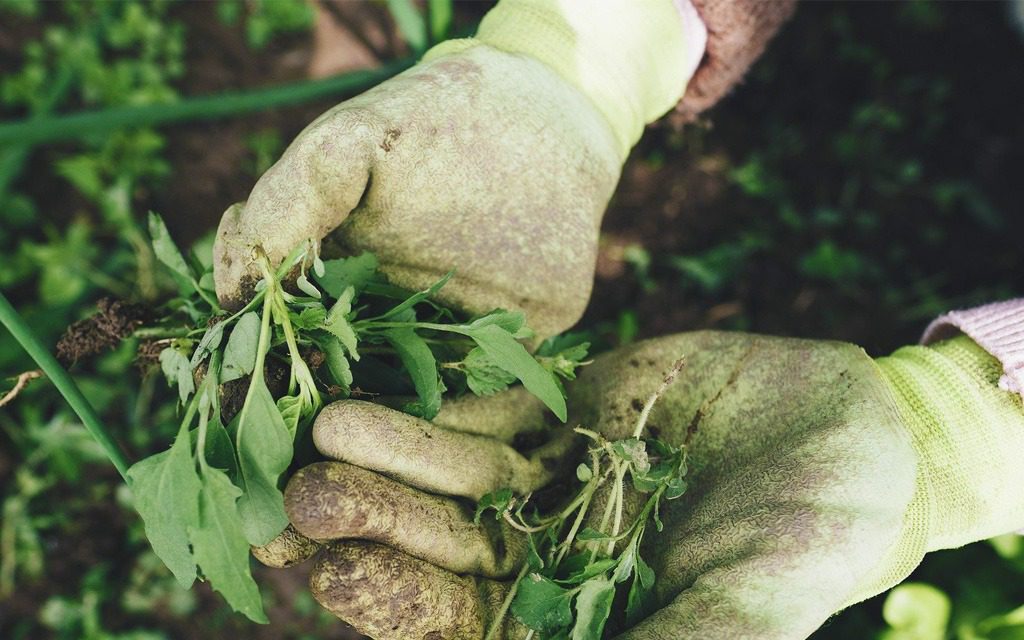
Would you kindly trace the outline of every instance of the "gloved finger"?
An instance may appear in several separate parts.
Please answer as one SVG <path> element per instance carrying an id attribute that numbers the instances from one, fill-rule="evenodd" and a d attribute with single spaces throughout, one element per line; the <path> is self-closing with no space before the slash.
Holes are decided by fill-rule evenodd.
<path id="1" fill-rule="evenodd" d="M 353 626 L 358 631 L 378 640 L 430 639 L 435 640 L 478 640 L 484 636 L 507 592 L 508 586 L 491 580 L 460 576 L 386 546 L 360 540 L 331 544 L 321 553 L 310 577 L 310 589 L 315 599 L 324 607 Z M 511 620 L 504 620 L 504 632 L 496 637 L 508 640 L 525 637 L 527 630 Z"/>
<path id="2" fill-rule="evenodd" d="M 300 469 L 290 480 L 285 491 L 285 506 L 291 523 L 302 534 L 316 540 L 359 539 L 382 543 L 451 571 L 491 577 L 504 577 L 521 566 L 526 554 L 526 537 L 492 518 L 484 518 L 479 525 L 473 523 L 473 510 L 454 500 L 424 493 L 371 471 L 340 462 L 321 462 Z"/>
<path id="3" fill-rule="evenodd" d="M 575 434 L 567 427 L 556 428 L 548 442 L 524 455 L 507 445 L 488 437 L 454 431 L 381 405 L 361 401 L 347 400 L 328 405 L 317 418 L 313 430 L 313 439 L 318 450 L 327 457 L 375 471 L 428 492 L 469 498 L 475 501 L 487 493 L 506 487 L 521 496 L 547 484 L 563 470 L 566 457 L 572 452 L 576 442 Z"/>
<path id="4" fill-rule="evenodd" d="M 521 386 L 514 386 L 503 392 L 488 396 L 465 395 L 442 403 L 439 413 L 431 422 L 449 430 L 485 436 L 510 444 L 520 435 L 541 431 L 549 426 L 549 414 L 542 401 Z M 374 399 L 375 403 L 399 410 L 416 398 L 408 396 L 385 396 Z"/>
<path id="5" fill-rule="evenodd" d="M 303 562 L 314 554 L 320 549 L 321 544 L 298 532 L 290 523 L 279 535 L 265 545 L 251 546 L 251 552 L 256 559 L 266 566 L 274 568 L 285 568 Z"/>
<path id="6" fill-rule="evenodd" d="M 369 183 L 375 133 L 365 120 L 347 116 L 337 108 L 329 111 L 308 126 L 291 144 L 280 159 L 259 179 L 246 202 L 233 205 L 223 214 L 214 243 L 214 278 L 218 299 L 226 309 L 240 308 L 251 296 L 255 285 L 262 277 L 254 250 L 258 245 L 275 266 L 304 241 L 318 242 L 342 223 L 359 202 Z"/>

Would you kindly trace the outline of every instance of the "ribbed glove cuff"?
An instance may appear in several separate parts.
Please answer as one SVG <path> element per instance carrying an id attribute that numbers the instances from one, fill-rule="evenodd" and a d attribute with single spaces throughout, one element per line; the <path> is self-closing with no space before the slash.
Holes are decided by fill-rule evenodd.
<path id="1" fill-rule="evenodd" d="M 1001 363 L 970 339 L 963 335 L 931 346 L 908 346 L 876 362 L 893 395 L 896 406 L 919 456 L 917 491 L 908 509 L 902 539 L 883 562 L 878 573 L 860 595 L 861 599 L 885 590 L 907 577 L 927 551 L 956 547 L 1024 527 L 1024 465 L 1019 463 L 1024 446 L 1024 409 L 1020 396 L 1000 389 L 996 384 L 1001 374 Z"/>

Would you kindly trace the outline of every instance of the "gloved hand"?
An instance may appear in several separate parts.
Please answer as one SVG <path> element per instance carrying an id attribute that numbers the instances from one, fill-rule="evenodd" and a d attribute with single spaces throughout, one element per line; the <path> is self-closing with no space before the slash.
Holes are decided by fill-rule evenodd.
<path id="1" fill-rule="evenodd" d="M 702 331 L 649 341 L 599 357 L 570 388 L 570 418 L 615 439 L 630 436 L 639 408 L 677 357 L 685 356 L 686 367 L 655 407 L 647 424 L 661 440 L 680 444 L 691 430 L 689 492 L 663 506 L 664 532 L 647 534 L 642 554 L 655 571 L 657 610 L 621 638 L 804 638 L 840 609 L 889 588 L 907 576 L 927 551 L 956 546 L 1022 527 L 1024 467 L 1017 462 L 1024 445 L 1024 414 L 1019 396 L 997 388 L 1001 365 L 964 336 L 930 347 L 908 347 L 875 362 L 854 345 Z M 505 439 L 520 426 L 540 424 L 528 404 L 511 394 L 486 400 L 507 402 L 478 416 L 453 404 L 457 416 L 438 423 L 473 432 L 457 432 L 366 403 L 342 402 L 323 412 L 314 429 L 322 453 L 345 462 L 316 464 L 299 472 L 289 483 L 285 501 L 295 528 L 313 538 L 332 541 L 321 552 L 311 580 L 312 593 L 327 608 L 374 638 L 479 638 L 495 614 L 522 554 L 516 534 L 491 524 L 472 525 L 472 508 L 435 494 L 475 497 L 505 485 L 523 493 L 546 481 L 554 470 L 576 468 L 572 454 L 561 463 L 544 462 L 569 448 L 560 431 L 530 463 L 480 432 L 499 434 Z M 503 629 L 505 638 L 521 638 L 526 631 L 511 621 Z"/>
<path id="2" fill-rule="evenodd" d="M 540 338 L 569 328 L 583 312 L 592 284 L 600 220 L 618 179 L 622 163 L 646 124 L 671 109 L 679 100 L 703 50 L 703 41 L 688 42 L 674 0 L 606 0 L 598 4 L 523 0 L 504 0 L 485 17 L 475 38 L 441 43 L 412 69 L 332 109 L 308 126 L 256 185 L 247 201 L 230 207 L 221 220 L 214 249 L 216 289 L 224 306 L 239 307 L 261 276 L 252 251 L 259 244 L 275 265 L 304 241 L 328 239 L 324 253 L 374 251 L 391 282 L 411 290 L 423 289 L 454 268 L 457 273 L 438 295 L 442 302 L 475 314 L 499 308 L 525 311 Z M 699 35 L 703 27 L 694 14 L 691 19 Z"/>

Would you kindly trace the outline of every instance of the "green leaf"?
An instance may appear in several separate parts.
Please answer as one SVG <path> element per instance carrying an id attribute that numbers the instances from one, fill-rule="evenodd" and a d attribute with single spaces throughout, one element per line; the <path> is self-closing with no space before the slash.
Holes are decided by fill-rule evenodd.
<path id="1" fill-rule="evenodd" d="M 224 322 L 218 322 L 216 325 L 210 326 L 204 334 L 192 356 L 190 363 L 190 367 L 194 369 L 211 353 L 219 346 L 223 336 Z"/>
<path id="2" fill-rule="evenodd" d="M 479 499 L 474 516 L 474 523 L 479 524 L 482 516 L 485 511 L 492 508 L 496 511 L 495 516 L 496 521 L 502 519 L 504 512 L 508 509 L 513 497 L 512 489 L 505 488 L 497 491 L 486 494 Z"/>
<path id="3" fill-rule="evenodd" d="M 405 409 L 428 420 L 433 419 L 440 410 L 442 389 L 435 358 L 426 342 L 410 328 L 393 328 L 383 332 L 384 336 L 394 348 L 413 382 L 419 401 Z"/>
<path id="4" fill-rule="evenodd" d="M 511 614 L 524 625 L 541 633 L 552 633 L 572 623 L 572 613 L 570 605 L 573 594 L 570 590 L 564 589 L 551 580 L 536 573 L 530 573 L 520 581 L 517 591 L 510 608 Z"/>
<path id="5" fill-rule="evenodd" d="M 230 335 L 225 348 L 220 380 L 221 384 L 252 374 L 257 355 L 261 322 L 259 314 L 253 310 L 239 317 Z"/>
<path id="6" fill-rule="evenodd" d="M 677 477 L 669 479 L 667 483 L 664 497 L 668 500 L 673 500 L 682 496 L 685 492 L 688 486 L 686 481 L 680 478 Z"/>
<path id="7" fill-rule="evenodd" d="M 188 358 L 174 347 L 168 347 L 161 351 L 159 358 L 162 370 L 170 385 L 177 384 L 180 402 L 183 406 L 195 389 L 192 367 Z"/>
<path id="8" fill-rule="evenodd" d="M 316 303 L 305 308 L 298 314 L 290 313 L 290 318 L 294 326 L 303 329 L 313 329 L 321 327 L 327 319 L 327 311 L 322 304 Z"/>
<path id="9" fill-rule="evenodd" d="M 289 432 L 293 441 L 297 432 L 299 422 L 302 416 L 303 402 L 301 397 L 297 396 L 285 396 L 278 399 L 276 405 Z"/>
<path id="10" fill-rule="evenodd" d="M 579 481 L 585 483 L 590 481 L 593 477 L 593 472 L 590 466 L 586 464 L 582 463 L 578 465 L 576 470 L 576 474 Z"/>
<path id="11" fill-rule="evenodd" d="M 472 392 L 479 396 L 487 396 L 507 389 L 509 385 L 517 380 L 515 376 L 495 364 L 493 360 L 479 347 L 473 347 L 465 357 L 462 364 L 467 378 L 467 384 Z"/>
<path id="12" fill-rule="evenodd" d="M 428 288 L 419 292 L 415 293 L 382 315 L 379 320 L 393 318 L 398 315 L 402 314 L 411 309 L 416 305 L 432 297 L 450 280 L 455 271 L 450 271 L 442 278 L 433 284 Z"/>
<path id="13" fill-rule="evenodd" d="M 470 322 L 468 326 L 471 328 L 478 328 L 491 325 L 496 325 L 514 335 L 524 327 L 525 323 L 525 314 L 522 312 L 511 312 L 499 309 L 493 311 Z"/>
<path id="14" fill-rule="evenodd" d="M 331 298 L 339 298 L 347 288 L 352 287 L 358 295 L 374 277 L 378 267 L 378 262 L 374 254 L 368 252 L 354 257 L 324 261 L 323 266 L 324 275 L 314 275 L 314 280 Z"/>
<path id="15" fill-rule="evenodd" d="M 626 580 L 633 574 L 636 564 L 638 537 L 633 537 L 625 550 L 621 553 L 614 573 L 612 577 L 614 582 L 618 583 Z"/>
<path id="16" fill-rule="evenodd" d="M 235 446 L 239 463 L 239 485 L 243 492 L 238 502 L 238 510 L 246 540 L 255 545 L 263 545 L 270 541 L 284 529 L 288 522 L 284 509 L 282 492 L 276 487 L 279 476 L 287 469 L 293 454 L 292 439 L 284 420 L 268 390 L 261 380 L 250 385 L 248 394 L 240 414 L 235 437 Z"/>
<path id="17" fill-rule="evenodd" d="M 323 338 L 318 340 L 317 344 L 323 349 L 328 369 L 335 383 L 342 387 L 345 393 L 349 392 L 353 379 L 350 364 L 344 353 L 344 349 L 340 341 L 336 336 L 325 334 Z"/>
<path id="18" fill-rule="evenodd" d="M 507 332 L 497 325 L 489 325 L 465 331 L 489 357 L 499 366 L 517 377 L 531 393 L 544 402 L 561 421 L 567 421 L 567 412 L 565 400 L 551 373 L 547 371 L 528 353 L 526 349 Z"/>
<path id="19" fill-rule="evenodd" d="M 242 613 L 252 621 L 264 624 L 268 622 L 263 610 L 258 588 L 251 575 L 250 569 L 249 550 L 236 502 L 241 492 L 222 471 L 207 467 L 203 470 L 202 485 L 199 502 L 199 517 L 197 526 L 190 529 L 190 536 L 198 564 L 213 588 L 222 594 L 232 609 Z"/>
<path id="20" fill-rule="evenodd" d="M 172 572 L 180 585 L 185 588 L 190 587 L 196 576 L 196 564 L 189 546 L 188 529 L 199 524 L 199 502 L 200 480 L 196 472 L 187 426 L 182 426 L 170 450 L 141 460 L 128 469 L 128 475 L 136 509 L 142 517 L 146 534 L 155 552 Z"/>
<path id="21" fill-rule="evenodd" d="M 149 212 L 149 231 L 152 241 L 153 250 L 158 260 L 167 267 L 183 292 L 189 292 L 197 287 L 195 277 L 184 258 L 171 237 L 162 218 L 154 212 Z"/>
<path id="22" fill-rule="evenodd" d="M 208 422 L 206 438 L 205 457 L 208 465 L 227 472 L 230 477 L 235 477 L 237 473 L 237 460 L 231 438 L 218 416 Z"/>
<path id="23" fill-rule="evenodd" d="M 357 349 L 358 340 L 354 330 L 348 320 L 347 316 L 351 311 L 351 303 L 355 294 L 354 288 L 347 287 L 332 307 L 323 324 L 323 328 L 338 338 L 352 359 L 358 362 L 359 356 Z"/>
<path id="24" fill-rule="evenodd" d="M 648 455 L 646 449 L 646 443 L 642 440 L 635 438 L 628 438 L 611 443 L 611 450 L 622 460 L 629 463 L 634 473 L 642 475 L 651 469 Z"/>
<path id="25" fill-rule="evenodd" d="M 576 622 L 571 636 L 572 640 L 601 640 L 603 630 L 610 613 L 615 594 L 615 583 L 605 577 L 598 577 L 587 581 L 582 586 L 576 600 Z"/>
<path id="26" fill-rule="evenodd" d="M 578 584 L 586 581 L 592 578 L 603 574 L 617 564 L 617 560 L 608 558 L 603 559 L 590 562 L 580 569 L 568 575 L 567 579 L 558 581 L 570 584 Z"/>
<path id="27" fill-rule="evenodd" d="M 626 621 L 629 626 L 636 625 L 651 609 L 654 601 L 652 587 L 654 580 L 654 573 L 638 555 L 637 569 L 627 597 L 626 612 Z M 646 583 L 644 577 L 645 573 L 642 567 L 646 567 L 650 582 Z"/>

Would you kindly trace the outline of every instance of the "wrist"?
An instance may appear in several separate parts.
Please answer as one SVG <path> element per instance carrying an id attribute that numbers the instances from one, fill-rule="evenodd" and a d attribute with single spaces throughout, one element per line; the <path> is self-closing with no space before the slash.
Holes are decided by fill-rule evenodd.
<path id="1" fill-rule="evenodd" d="M 603 116 L 617 141 L 622 160 L 639 138 L 645 125 L 667 112 L 679 102 L 703 52 L 706 30 L 688 0 L 603 0 L 591 3 L 566 0 L 503 0 L 485 16 L 475 40 L 445 42 L 427 53 L 426 59 L 461 50 L 478 42 L 509 53 L 527 55 L 542 62 L 585 96 Z"/>
<path id="2" fill-rule="evenodd" d="M 1024 448 L 1024 415 L 1020 395 L 998 388 L 1002 367 L 998 360 L 965 335 L 928 346 L 906 347 L 876 361 L 892 392 L 898 412 L 907 426 L 919 457 L 919 492 L 927 496 L 926 519 L 917 524 L 924 527 L 927 551 L 958 546 L 1020 528 L 1024 523 L 1024 501 L 1020 497 L 1020 487 L 1024 482 L 1024 467 L 1018 463 Z"/>

